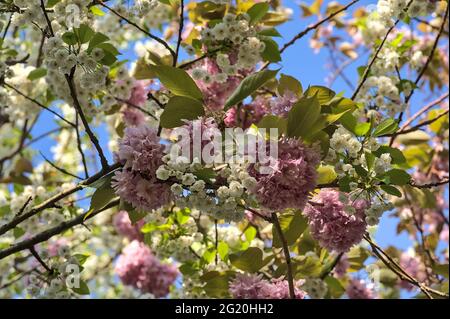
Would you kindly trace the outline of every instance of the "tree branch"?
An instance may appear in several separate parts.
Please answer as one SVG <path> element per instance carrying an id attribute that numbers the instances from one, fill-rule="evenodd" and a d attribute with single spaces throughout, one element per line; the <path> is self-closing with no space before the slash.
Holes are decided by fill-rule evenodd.
<path id="1" fill-rule="evenodd" d="M 291 259 L 288 245 L 283 233 L 277 216 L 276 213 L 272 213 L 272 221 L 275 228 L 279 236 L 281 241 L 284 254 L 286 260 L 287 268 L 287 279 L 289 287 L 289 294 L 291 299 L 295 299 L 295 294 L 294 281 L 291 262 Z"/>
<path id="2" fill-rule="evenodd" d="M 89 211 L 79 215 L 71 220 L 63 222 L 59 225 L 42 232 L 28 239 L 22 241 L 10 247 L 0 251 L 0 260 L 15 253 L 19 252 L 23 250 L 28 249 L 39 243 L 44 242 L 48 240 L 54 236 L 59 234 L 77 225 L 83 224 L 87 220 L 92 218 L 98 214 L 110 208 L 117 206 L 119 203 L 119 199 L 117 199 L 112 201 L 102 208 L 93 212 L 89 212 Z"/>
<path id="3" fill-rule="evenodd" d="M 161 44 L 169 51 L 172 56 L 172 57 L 175 62 L 177 56 L 175 52 L 165 41 L 158 37 L 152 34 L 135 23 L 131 21 L 104 3 L 100 1 L 95 1 L 95 3 L 100 5 L 112 12 L 114 14 L 121 19 L 125 21 L 129 24 L 133 26 L 137 29 L 142 32 L 149 37 Z"/>
<path id="4" fill-rule="evenodd" d="M 8 231 L 12 229 L 25 220 L 35 215 L 48 208 L 54 207 L 55 203 L 93 183 L 108 174 L 121 166 L 121 163 L 115 163 L 109 167 L 105 172 L 103 170 L 78 184 L 76 186 L 59 193 L 51 197 L 39 204 L 33 207 L 30 211 L 15 218 L 10 222 L 4 225 L 0 226 L 0 235 L 2 235 Z"/>
<path id="5" fill-rule="evenodd" d="M 97 138 L 92 131 L 82 109 L 82 108 L 78 99 L 76 89 L 73 80 L 75 70 L 75 66 L 72 70 L 70 75 L 65 75 L 66 80 L 69 86 L 70 94 L 73 100 L 74 105 L 81 120 L 84 126 L 86 132 L 97 151 L 98 155 L 99 155 L 103 171 L 108 169 L 108 163 L 101 147 Z"/>

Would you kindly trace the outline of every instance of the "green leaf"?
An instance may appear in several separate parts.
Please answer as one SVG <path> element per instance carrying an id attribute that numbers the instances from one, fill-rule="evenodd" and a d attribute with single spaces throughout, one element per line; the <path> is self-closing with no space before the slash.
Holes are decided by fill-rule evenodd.
<path id="1" fill-rule="evenodd" d="M 222 241 L 219 241 L 217 251 L 220 257 L 223 261 L 226 261 L 228 257 L 229 248 L 228 244 Z"/>
<path id="2" fill-rule="evenodd" d="M 98 32 L 96 32 L 92 37 L 90 41 L 89 40 L 88 53 L 90 53 L 91 52 L 93 48 L 100 44 L 108 41 L 109 39 L 109 37 L 102 33 Z"/>
<path id="3" fill-rule="evenodd" d="M 402 197 L 402 194 L 400 190 L 397 190 L 399 189 L 395 187 L 390 185 L 380 185 L 380 188 L 387 193 L 394 196 L 398 197 Z"/>
<path id="4" fill-rule="evenodd" d="M 174 94 L 180 96 L 187 97 L 192 99 L 201 100 L 202 98 L 202 94 L 200 90 L 194 81 L 187 72 L 181 69 L 174 67 L 163 65 L 151 65 L 150 69 L 155 72 L 156 75 L 164 86 Z"/>
<path id="5" fill-rule="evenodd" d="M 104 55 L 105 55 L 101 61 L 99 62 L 103 64 L 103 65 L 107 65 L 109 66 L 115 63 L 117 60 L 116 56 L 120 54 L 120 52 L 110 43 L 102 42 L 104 43 L 97 44 L 95 48 L 99 48 L 103 49 Z"/>
<path id="6" fill-rule="evenodd" d="M 316 97 L 312 96 L 313 97 L 303 97 L 296 103 L 292 107 L 288 114 L 287 135 L 290 137 L 304 137 L 311 133 L 311 129 L 319 118 L 321 109 L 320 105 Z"/>
<path id="7" fill-rule="evenodd" d="M 89 254 L 76 254 L 72 257 L 75 257 L 78 261 L 81 264 L 79 265 L 83 265 L 90 256 Z"/>
<path id="8" fill-rule="evenodd" d="M 358 271 L 364 267 L 364 263 L 366 260 L 370 255 L 366 249 L 359 246 L 356 246 L 351 249 L 347 254 L 347 259 L 350 265 L 350 270 L 354 271 Z"/>
<path id="9" fill-rule="evenodd" d="M 74 287 L 71 288 L 72 291 L 80 295 L 89 295 L 90 293 L 90 291 L 88 286 L 85 281 L 80 280 L 79 282 L 80 286 L 76 288 Z"/>
<path id="10" fill-rule="evenodd" d="M 269 4 L 265 2 L 259 2 L 261 3 L 257 3 L 250 8 L 247 12 L 247 13 L 250 17 L 250 24 L 255 24 L 259 21 L 265 16 L 269 9 Z"/>
<path id="11" fill-rule="evenodd" d="M 444 277 L 447 279 L 449 278 L 449 265 L 448 263 L 446 264 L 436 264 L 432 265 L 432 269 L 433 269 L 435 273 Z"/>
<path id="12" fill-rule="evenodd" d="M 258 33 L 259 35 L 266 36 L 278 37 L 282 37 L 280 33 L 274 28 L 266 28 L 268 29 L 264 29 Z"/>
<path id="13" fill-rule="evenodd" d="M 89 212 L 92 212 L 100 209 L 107 205 L 111 200 L 117 197 L 114 190 L 111 186 L 110 181 L 106 182 L 98 188 L 96 190 L 93 195 L 91 199 L 90 205 Z M 86 217 L 88 216 L 87 214 Z"/>
<path id="14" fill-rule="evenodd" d="M 281 74 L 280 77 L 278 87 L 277 89 L 279 94 L 282 95 L 287 91 L 290 91 L 300 97 L 303 92 L 303 88 L 301 84 L 298 80 L 291 76 L 283 74 Z"/>
<path id="15" fill-rule="evenodd" d="M 230 271 L 224 272 L 213 271 L 205 274 L 201 276 L 201 280 L 205 282 L 203 289 L 207 294 L 209 296 L 215 298 L 223 298 L 229 296 L 229 283 L 235 274 L 235 273 Z"/>
<path id="16" fill-rule="evenodd" d="M 237 104 L 249 96 L 255 91 L 262 86 L 268 81 L 274 78 L 278 72 L 278 70 L 265 70 L 253 74 L 247 77 L 242 81 L 238 87 L 233 93 L 227 100 L 225 104 L 225 111 L 229 109 L 232 106 Z"/>
<path id="17" fill-rule="evenodd" d="M 316 277 L 320 275 L 322 266 L 320 260 L 317 258 L 309 256 L 299 256 L 294 258 L 293 266 L 294 266 L 295 279 L 299 279 L 309 277 Z"/>
<path id="18" fill-rule="evenodd" d="M 430 135 L 423 131 L 419 130 L 408 133 L 399 135 L 398 134 L 397 141 L 397 142 L 402 144 L 409 145 L 415 145 L 428 142 L 430 139 Z"/>
<path id="19" fill-rule="evenodd" d="M 43 68 L 38 68 L 32 71 L 28 74 L 27 79 L 31 80 L 32 81 L 38 79 L 47 75 L 47 69 Z"/>
<path id="20" fill-rule="evenodd" d="M 317 184 L 327 184 L 333 182 L 337 177 L 337 175 L 332 165 L 322 165 L 317 168 L 318 176 L 317 180 Z"/>
<path id="21" fill-rule="evenodd" d="M 146 212 L 138 211 L 134 209 L 129 209 L 125 211 L 129 212 L 128 213 L 129 218 L 131 222 L 133 225 L 137 223 L 137 222 L 141 220 L 146 216 Z M 156 230 L 163 230 L 158 225 Z M 163 228 L 164 230 L 164 227 Z"/>
<path id="22" fill-rule="evenodd" d="M 89 42 L 93 36 L 95 32 L 87 25 L 86 24 L 82 24 L 79 28 L 76 28 L 74 29 L 75 33 L 77 36 L 79 43 L 83 44 Z"/>
<path id="23" fill-rule="evenodd" d="M 15 227 L 13 230 L 13 234 L 15 239 L 17 239 L 24 235 L 25 234 L 25 230 L 20 227 Z"/>
<path id="24" fill-rule="evenodd" d="M 62 39 L 66 44 L 70 45 L 74 45 L 78 42 L 77 37 L 74 32 L 66 32 L 62 35 Z"/>
<path id="25" fill-rule="evenodd" d="M 320 105 L 323 105 L 329 102 L 336 94 L 335 92 L 328 88 L 323 86 L 310 86 L 305 92 L 305 96 L 316 96 L 317 100 L 318 100 Z"/>
<path id="26" fill-rule="evenodd" d="M 397 131 L 398 127 L 398 126 L 397 122 L 393 119 L 389 118 L 381 122 L 375 129 L 373 133 L 373 137 L 374 135 L 375 137 L 387 134 L 391 134 Z"/>
<path id="27" fill-rule="evenodd" d="M 392 169 L 384 174 L 383 179 L 387 184 L 400 185 L 404 185 L 408 184 L 411 179 L 411 177 L 406 171 L 399 169 Z"/>
<path id="28" fill-rule="evenodd" d="M 198 170 L 197 170 L 193 173 L 197 178 L 206 182 L 207 183 L 212 183 L 216 177 L 217 174 L 216 173 L 213 168 L 207 167 L 205 167 Z"/>
<path id="29" fill-rule="evenodd" d="M 307 228 L 307 222 L 306 218 L 302 216 L 301 212 L 291 212 L 289 213 L 284 213 L 278 217 L 280 225 L 287 243 L 289 247 L 294 244 Z M 272 245 L 277 248 L 281 248 L 282 244 L 276 228 L 273 225 L 272 229 L 273 239 Z"/>
<path id="30" fill-rule="evenodd" d="M 162 127 L 167 128 L 173 128 L 181 126 L 186 123 L 182 120 L 194 120 L 204 115 L 204 109 L 202 103 L 198 100 L 183 96 L 173 96 L 169 101 L 165 107 L 163 112 L 160 118 L 160 123 Z"/>
<path id="31" fill-rule="evenodd" d="M 95 6 L 91 6 L 89 9 L 94 15 L 99 16 L 104 16 L 105 14 L 106 13 L 102 11 L 99 7 Z"/>
<path id="32" fill-rule="evenodd" d="M 273 115 L 265 115 L 257 125 L 258 128 L 264 128 L 268 129 L 273 128 L 277 128 L 280 135 L 286 132 L 287 124 L 287 123 L 286 119 Z"/>
<path id="33" fill-rule="evenodd" d="M 358 122 L 358 120 L 349 112 L 348 112 L 341 116 L 341 117 L 339 121 L 347 130 L 353 133 L 357 136 L 362 136 L 366 135 L 369 131 L 371 126 L 370 123 L 366 122 Z"/>
<path id="34" fill-rule="evenodd" d="M 266 39 L 262 40 L 265 44 L 265 46 L 264 50 L 261 54 L 261 56 L 264 62 L 265 61 L 271 62 L 273 63 L 281 61 L 281 54 L 279 50 L 278 44 L 272 39 Z"/>
<path id="35" fill-rule="evenodd" d="M 256 227 L 250 226 L 245 230 L 244 234 L 247 241 L 250 242 L 254 239 L 257 233 Z"/>
<path id="36" fill-rule="evenodd" d="M 328 287 L 328 291 L 333 298 L 338 298 L 342 296 L 344 294 L 345 290 L 345 289 L 338 279 L 335 279 L 337 278 L 331 276 L 327 276 L 324 280 Z"/>
<path id="37" fill-rule="evenodd" d="M 229 259 L 232 265 L 237 268 L 241 270 L 253 273 L 258 271 L 262 268 L 263 264 L 263 254 L 262 250 L 256 247 L 249 247 L 247 250 L 238 252 L 233 254 L 229 254 Z"/>
<path id="38" fill-rule="evenodd" d="M 402 164 L 406 162 L 406 159 L 402 151 L 396 148 L 393 148 L 386 145 L 381 145 L 377 150 L 372 152 L 375 156 L 379 157 L 383 154 L 386 153 L 390 154 L 390 155 L 392 159 L 392 164 Z"/>

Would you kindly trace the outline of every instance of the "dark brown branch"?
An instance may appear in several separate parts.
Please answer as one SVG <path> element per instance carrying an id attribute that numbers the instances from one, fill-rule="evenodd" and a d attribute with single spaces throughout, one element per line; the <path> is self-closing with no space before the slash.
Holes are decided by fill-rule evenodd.
<path id="1" fill-rule="evenodd" d="M 44 262 L 35 249 L 34 246 L 30 246 L 29 249 L 31 253 L 36 259 L 45 269 L 49 274 L 53 274 L 54 270 L 51 268 Z"/>
<path id="2" fill-rule="evenodd" d="M 179 20 L 178 37 L 176 47 L 175 56 L 173 60 L 173 66 L 176 66 L 179 54 L 180 47 L 182 39 L 182 35 L 184 24 L 184 0 L 180 0 L 180 15 Z"/>
<path id="3" fill-rule="evenodd" d="M 103 170 L 78 184 L 76 186 L 59 193 L 51 197 L 39 204 L 33 207 L 30 211 L 15 218 L 7 224 L 0 226 L 0 235 L 2 235 L 8 231 L 12 229 L 25 220 L 35 215 L 48 208 L 52 208 L 59 201 L 93 183 L 121 166 L 118 162 L 109 167 L 105 172 Z"/>
<path id="4" fill-rule="evenodd" d="M 43 153 L 39 151 L 40 155 L 43 157 L 46 162 L 54 168 L 58 170 L 60 172 L 64 174 L 75 178 L 80 180 L 84 180 L 82 178 L 76 175 L 69 172 L 63 168 L 59 167 L 48 159 L 47 159 Z"/>
<path id="5" fill-rule="evenodd" d="M 59 225 L 42 232 L 28 239 L 24 240 L 5 249 L 0 251 L 0 260 L 15 253 L 19 252 L 26 249 L 29 249 L 35 245 L 48 240 L 54 236 L 59 234 L 77 225 L 83 224 L 87 220 L 92 218 L 98 214 L 110 208 L 117 206 L 119 203 L 119 199 L 117 199 L 112 201 L 102 208 L 93 212 L 89 212 L 89 211 L 79 215 L 71 220 L 63 222 Z"/>
<path id="6" fill-rule="evenodd" d="M 417 184 L 413 181 L 410 182 L 410 185 L 414 187 L 423 189 L 424 188 L 431 188 L 441 186 L 449 183 L 449 179 L 445 179 L 447 180 L 444 180 L 437 182 L 425 184 Z"/>
<path id="7" fill-rule="evenodd" d="M 79 124 L 79 115 L 80 114 L 76 113 L 76 128 L 77 146 L 78 151 L 80 154 L 82 161 L 84 171 L 85 175 L 85 178 L 89 178 L 89 174 L 88 170 L 87 163 L 84 152 L 82 148 L 82 145 L 81 138 L 78 126 Z"/>
<path id="8" fill-rule="evenodd" d="M 51 23 L 50 19 L 49 19 L 47 11 L 45 7 L 44 0 L 40 0 L 41 4 L 41 8 L 45 18 L 47 22 L 47 26 L 49 30 L 51 36 L 54 37 L 54 32 Z"/>
<path id="9" fill-rule="evenodd" d="M 330 266 L 326 267 L 320 275 L 319 277 L 323 280 L 324 279 L 332 272 L 337 265 L 341 259 L 344 253 L 341 253 L 337 255 L 329 265 Z"/>
<path id="10" fill-rule="evenodd" d="M 116 97 L 115 99 L 120 102 L 125 104 L 130 107 L 134 108 L 151 117 L 156 120 L 158 120 L 155 115 L 141 107 L 135 104 L 130 102 Z M 159 100 L 158 103 L 160 103 Z"/>
<path id="11" fill-rule="evenodd" d="M 101 147 L 97 138 L 91 129 L 82 109 L 82 108 L 78 99 L 76 89 L 73 81 L 73 77 L 75 72 L 75 66 L 72 70 L 70 75 L 65 75 L 66 80 L 69 86 L 70 94 L 73 100 L 73 103 L 78 114 L 84 126 L 86 132 L 90 139 L 92 143 L 96 149 L 99 156 L 103 171 L 108 168 L 108 163 Z"/>
<path id="12" fill-rule="evenodd" d="M 428 298 L 433 299 L 432 294 L 442 297 L 448 298 L 450 296 L 443 292 L 438 291 L 426 286 L 418 281 L 410 275 L 395 261 L 385 252 L 376 244 L 372 241 L 368 235 L 365 235 L 364 238 L 369 244 L 371 246 L 372 250 L 377 257 L 391 270 L 402 280 L 406 281 L 417 287 L 421 289 L 421 290 Z"/>
<path id="13" fill-rule="evenodd" d="M 74 127 L 77 126 L 73 123 L 69 121 L 59 114 L 41 103 L 34 99 L 28 96 L 11 85 L 5 82 L 2 84 L 7 87 L 13 90 L 18 94 L 42 108 L 53 114 L 60 119 L 70 126 Z"/>
<path id="14" fill-rule="evenodd" d="M 328 16 L 312 25 L 307 27 L 306 29 L 299 33 L 288 42 L 284 44 L 282 48 L 280 49 L 280 53 L 282 53 L 289 47 L 295 43 L 295 42 L 303 37 L 311 31 L 318 28 L 319 26 L 328 21 L 332 19 L 337 15 L 342 12 L 346 10 L 353 5 L 359 1 L 360 0 L 354 0 L 342 8 L 334 12 Z"/>
<path id="15" fill-rule="evenodd" d="M 425 73 L 428 67 L 432 60 L 440 38 L 443 32 L 448 16 L 448 2 L 447 4 L 443 20 L 438 33 L 435 39 L 430 53 L 426 61 L 424 66 L 421 70 L 416 79 L 414 83 L 417 86 L 420 80 Z M 405 105 L 406 103 L 407 105 L 415 91 L 414 87 L 409 94 L 405 99 Z M 403 118 L 404 112 L 401 112 L 398 118 L 397 122 L 400 124 Z M 396 137 L 395 135 L 391 138 L 390 145 L 392 145 Z"/>
<path id="16" fill-rule="evenodd" d="M 368 77 L 370 73 L 370 71 L 375 61 L 378 57 L 378 55 L 383 47 L 389 35 L 393 30 L 399 22 L 401 20 L 396 20 L 393 25 L 389 28 L 382 41 L 378 47 L 374 55 L 368 65 L 365 69 L 360 81 L 358 85 L 351 98 L 353 100 L 355 99 L 364 84 Z"/>
<path id="17" fill-rule="evenodd" d="M 207 52 L 201 56 L 190 61 L 185 62 L 178 66 L 179 68 L 184 69 L 185 69 L 200 61 L 201 61 L 206 58 L 214 56 L 217 53 L 224 48 L 222 47 L 220 47 Z"/>
<path id="18" fill-rule="evenodd" d="M 284 254 L 286 260 L 287 270 L 287 278 L 289 289 L 289 294 L 291 299 L 295 299 L 295 291 L 293 274 L 292 269 L 291 259 L 288 245 L 285 237 L 282 230 L 277 216 L 276 213 L 272 213 L 272 221 L 275 228 L 281 241 Z"/>
<path id="19" fill-rule="evenodd" d="M 96 1 L 96 4 L 98 4 L 102 6 L 110 11 L 118 17 L 142 32 L 149 37 L 161 44 L 169 51 L 172 56 L 173 60 L 176 60 L 176 54 L 175 52 L 165 41 L 158 37 L 152 34 L 135 23 L 131 21 L 107 5 L 100 1 Z"/>

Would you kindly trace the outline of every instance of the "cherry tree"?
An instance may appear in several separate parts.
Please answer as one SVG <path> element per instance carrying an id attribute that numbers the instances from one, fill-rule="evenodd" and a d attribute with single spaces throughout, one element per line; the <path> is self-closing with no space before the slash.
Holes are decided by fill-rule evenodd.
<path id="1" fill-rule="evenodd" d="M 421 298 L 448 298 L 448 131 L 448 1 L 427 0 L 331 1 L 316 0 L 300 4 L 301 16 L 292 12 L 295 3 L 277 0 L 134 0 L 0 0 L 0 298 L 242 298 L 277 299 L 332 298 L 369 299 L 414 296 Z M 284 66 L 286 52 L 304 42 L 314 53 L 328 53 L 326 85 L 314 85 L 305 73 L 298 79 Z M 411 247 L 399 247 L 393 238 L 389 245 L 380 245 L 376 239 L 384 236 L 381 219 L 392 219 L 398 234 L 409 236 Z M 306 26 L 289 39 L 278 30 L 289 20 Z M 343 93 L 334 91 L 338 80 L 348 87 Z"/>

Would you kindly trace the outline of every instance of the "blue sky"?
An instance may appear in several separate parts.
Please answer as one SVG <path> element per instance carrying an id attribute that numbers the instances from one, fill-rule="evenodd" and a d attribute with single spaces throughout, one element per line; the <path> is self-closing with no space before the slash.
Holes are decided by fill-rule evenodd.
<path id="1" fill-rule="evenodd" d="M 294 76 L 300 80 L 305 88 L 309 85 L 326 85 L 325 79 L 329 72 L 326 66 L 330 63 L 328 50 L 323 49 L 316 55 L 309 46 L 309 41 L 310 35 L 308 35 L 289 48 L 284 52 L 281 72 Z M 411 242 L 405 234 L 397 235 L 395 229 L 397 222 L 394 218 L 389 218 L 387 212 L 381 220 L 378 231 L 376 235 L 376 239 L 381 246 L 385 246 L 394 244 L 399 248 L 404 249 L 410 247 Z M 287 41 L 305 28 L 310 22 L 315 22 L 315 18 L 299 19 L 301 12 L 297 1 L 285 1 L 285 5 L 293 9 L 293 20 L 277 28 L 283 37 L 277 40 L 281 45 Z M 43 111 L 39 124 L 33 130 L 32 135 L 35 137 L 56 127 L 51 114 Z M 356 68 L 367 63 L 367 55 L 349 66 L 344 72 L 353 83 L 357 83 L 357 75 Z M 51 159 L 50 147 L 54 142 L 49 138 L 47 138 L 34 144 L 34 148 L 43 151 L 44 155 Z M 344 91 L 347 97 L 351 96 L 352 92 L 342 79 L 338 78 L 331 88 L 337 92 Z M 424 105 L 425 95 L 417 91 L 412 100 L 412 111 L 416 110 Z M 95 129 L 103 147 L 106 151 L 108 136 L 103 126 Z M 134 53 L 132 52 L 133 44 L 130 43 L 131 50 L 126 50 L 122 52 L 121 60 L 134 58 Z M 362 5 L 366 6 L 376 4 L 376 1 L 364 0 L 355 6 L 355 8 Z M 35 161 L 42 161 L 41 155 L 36 155 Z M 108 151 L 107 156 L 111 162 L 111 155 Z M 310 4 L 314 1 L 304 1 L 304 3 Z M 324 3 L 331 2 L 325 0 Z M 448 191 L 446 196 L 448 199 Z"/>

